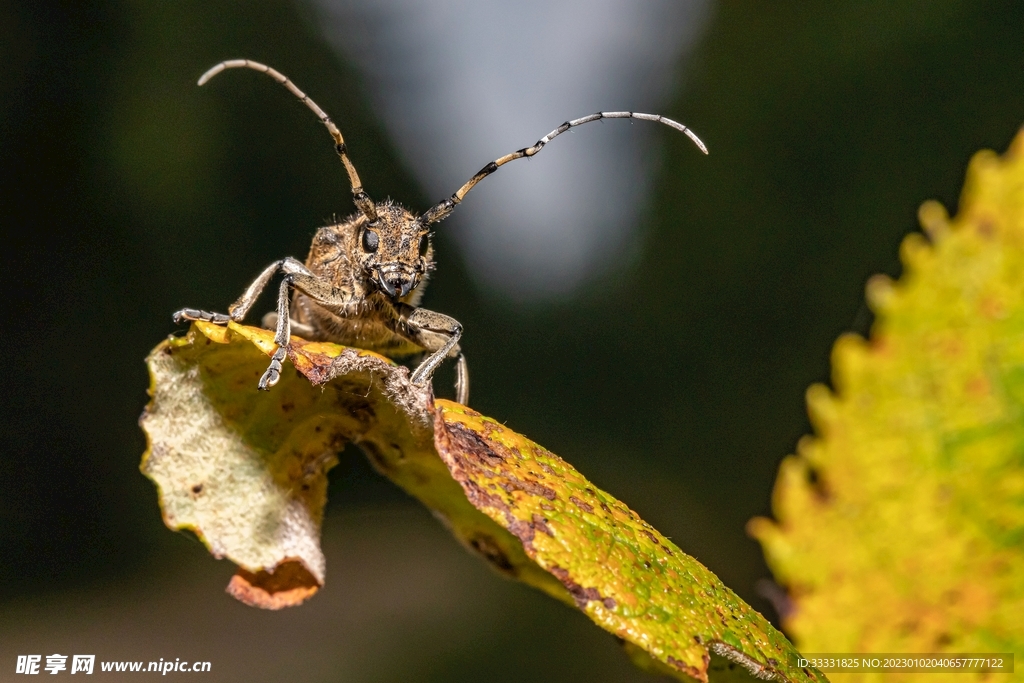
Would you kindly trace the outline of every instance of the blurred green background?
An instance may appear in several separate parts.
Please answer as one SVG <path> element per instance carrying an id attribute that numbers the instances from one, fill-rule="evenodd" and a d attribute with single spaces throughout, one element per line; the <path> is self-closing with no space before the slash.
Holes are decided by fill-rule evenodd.
<path id="1" fill-rule="evenodd" d="M 197 76 L 220 59 L 244 56 L 267 62 L 290 76 L 340 123 L 368 190 L 420 209 L 430 205 L 388 140 L 357 75 L 326 46 L 307 9 L 285 2 L 0 2 L 0 193 L 6 254 L 0 270 L 5 359 L 0 452 L 0 680 L 9 680 L 17 654 L 94 653 L 98 659 L 201 659 L 213 662 L 212 680 L 646 680 L 587 618 L 495 575 L 461 549 L 429 515 L 348 452 L 333 473 L 325 533 L 328 586 L 306 606 L 276 614 L 245 608 L 221 592 L 233 570 L 161 523 L 153 488 L 136 470 L 145 442 L 135 422 L 146 400 L 145 353 L 174 329 L 169 314 L 184 305 L 222 311 L 264 265 L 287 254 L 303 258 L 314 228 L 351 211 L 344 175 L 318 122 L 264 78 L 231 78 L 230 87 L 198 90 Z M 658 130 L 659 175 L 644 220 L 641 256 L 571 301 L 528 309 L 474 288 L 443 225 L 437 239 L 438 269 L 424 304 L 461 320 L 474 378 L 472 406 L 550 448 L 627 503 L 773 620 L 776 616 L 754 585 L 768 575 L 758 548 L 742 530 L 747 518 L 767 513 L 775 468 L 808 429 L 803 394 L 809 383 L 827 380 L 829 348 L 838 333 L 870 327 L 862 285 L 876 271 L 898 275 L 897 244 L 916 227 L 916 207 L 929 197 L 955 208 L 966 162 L 980 148 L 1003 150 L 1024 119 L 1024 5 L 1015 2 L 873 1 L 824 4 L 722 1 L 684 74 L 686 86 L 665 113 L 698 129 L 713 153 L 701 158 L 682 135 Z M 441 375 L 437 393 L 449 395 L 450 376 Z"/>

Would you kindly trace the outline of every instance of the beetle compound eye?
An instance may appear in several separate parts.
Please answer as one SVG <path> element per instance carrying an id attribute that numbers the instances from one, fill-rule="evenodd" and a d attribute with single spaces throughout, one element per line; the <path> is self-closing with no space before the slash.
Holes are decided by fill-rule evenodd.
<path id="1" fill-rule="evenodd" d="M 364 231 L 362 238 L 362 247 L 368 252 L 374 252 L 378 249 L 379 243 L 379 237 L 375 231 L 368 229 Z"/>
<path id="2" fill-rule="evenodd" d="M 424 256 L 429 248 L 429 234 L 424 234 L 421 238 L 419 245 L 419 252 L 420 256 Z"/>

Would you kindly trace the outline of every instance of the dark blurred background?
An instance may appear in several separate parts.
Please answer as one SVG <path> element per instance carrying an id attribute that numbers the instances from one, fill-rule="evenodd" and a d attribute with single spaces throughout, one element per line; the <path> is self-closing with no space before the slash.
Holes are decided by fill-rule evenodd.
<path id="1" fill-rule="evenodd" d="M 210 680 L 396 681 L 401 680 L 642 680 L 609 637 L 581 616 L 521 586 L 505 582 L 460 548 L 431 516 L 348 452 L 333 472 L 325 532 L 329 583 L 308 605 L 277 614 L 245 608 L 221 592 L 233 569 L 162 525 L 153 487 L 136 469 L 145 444 L 136 421 L 146 401 L 144 356 L 174 328 L 169 314 L 185 305 L 222 311 L 265 264 L 284 255 L 303 257 L 315 227 L 352 210 L 343 175 L 321 125 L 266 77 L 221 76 L 216 88 L 195 88 L 196 77 L 218 60 L 243 56 L 270 63 L 291 77 L 340 123 L 368 190 L 423 210 L 431 202 L 384 131 L 363 77 L 328 45 L 310 7 L 283 2 L 103 2 L 0 2 L 0 208 L 3 221 L 2 314 L 5 350 L 0 448 L 0 680 L 12 679 L 16 654 L 95 653 L 98 659 L 205 659 L 214 665 Z M 830 344 L 843 331 L 867 332 L 872 318 L 863 304 L 863 283 L 873 272 L 899 273 L 897 249 L 923 199 L 937 198 L 954 211 L 967 160 L 980 148 L 1004 149 L 1024 119 L 1024 6 L 1016 2 L 873 0 L 826 4 L 717 1 L 665 113 L 696 128 L 712 150 L 706 159 L 676 132 L 656 130 L 648 149 L 659 160 L 649 199 L 638 220 L 640 246 L 625 263 L 569 297 L 526 304 L 475 283 L 449 231 L 437 230 L 438 270 L 424 304 L 461 320 L 474 379 L 472 405 L 556 452 L 645 517 L 774 621 L 776 614 L 754 586 L 769 573 L 743 526 L 752 515 L 767 514 L 776 466 L 807 430 L 804 389 L 827 379 Z M 601 144 L 599 133 L 558 144 Z M 450 395 L 450 374 L 436 382 L 439 395 Z"/>

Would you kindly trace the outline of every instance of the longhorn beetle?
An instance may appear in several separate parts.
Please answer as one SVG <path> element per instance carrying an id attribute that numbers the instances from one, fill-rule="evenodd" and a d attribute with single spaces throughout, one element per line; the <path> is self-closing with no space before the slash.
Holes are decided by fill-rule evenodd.
<path id="1" fill-rule="evenodd" d="M 449 316 L 418 307 L 430 272 L 434 270 L 430 226 L 448 217 L 477 183 L 510 161 L 535 155 L 552 139 L 575 126 L 603 119 L 631 118 L 662 123 L 687 135 L 707 155 L 707 147 L 687 126 L 658 115 L 630 112 L 600 112 L 565 122 L 532 145 L 491 161 L 453 194 L 418 216 L 391 200 L 378 205 L 365 193 L 340 131 L 324 111 L 279 71 L 255 61 L 241 59 L 221 62 L 203 74 L 197 84 L 201 86 L 226 69 L 245 67 L 267 74 L 290 91 L 318 116 L 334 140 L 335 148 L 348 175 L 357 212 L 339 224 L 322 227 L 316 232 L 305 265 L 291 256 L 275 262 L 263 270 L 225 314 L 186 308 L 173 314 L 176 324 L 197 319 L 217 324 L 242 321 L 273 276 L 282 271 L 276 311 L 264 317 L 264 326 L 275 328 L 276 351 L 258 383 L 259 390 L 267 390 L 278 382 L 292 331 L 310 340 L 327 341 L 377 351 L 389 356 L 407 356 L 424 352 L 428 354 L 411 374 L 411 381 L 419 386 L 429 381 L 439 364 L 447 357 L 457 357 L 456 393 L 460 404 L 468 401 L 469 382 L 467 365 L 458 343 L 463 331 L 462 325 Z"/>

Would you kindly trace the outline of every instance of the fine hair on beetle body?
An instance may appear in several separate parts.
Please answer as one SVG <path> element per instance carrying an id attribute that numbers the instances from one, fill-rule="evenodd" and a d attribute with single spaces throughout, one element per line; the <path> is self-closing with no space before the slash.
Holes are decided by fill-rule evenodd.
<path id="1" fill-rule="evenodd" d="M 174 313 L 175 323 L 198 320 L 221 324 L 242 321 L 275 275 L 281 273 L 276 310 L 263 318 L 264 326 L 274 328 L 276 348 L 268 368 L 258 382 L 258 389 L 268 390 L 279 381 L 292 333 L 312 341 L 324 341 L 376 351 L 392 358 L 426 354 L 409 378 L 416 385 L 427 384 L 443 359 L 456 358 L 456 391 L 458 403 L 468 404 L 469 382 L 467 363 L 459 344 L 463 331 L 462 325 L 452 317 L 419 307 L 429 275 L 434 269 L 431 226 L 447 218 L 476 184 L 508 162 L 537 154 L 551 139 L 576 126 L 603 119 L 629 118 L 662 123 L 688 136 L 705 155 L 708 149 L 688 127 L 659 115 L 630 112 L 600 112 L 563 123 L 534 144 L 489 162 L 452 195 L 417 215 L 391 200 L 376 204 L 364 190 L 341 132 L 325 112 L 281 73 L 261 63 L 240 59 L 221 62 L 204 73 L 197 83 L 201 86 L 226 69 L 243 67 L 265 73 L 289 90 L 319 118 L 334 140 L 335 149 L 348 176 L 356 212 L 339 223 L 320 228 L 315 235 L 305 263 L 289 256 L 266 267 L 224 314 L 186 308 Z"/>

